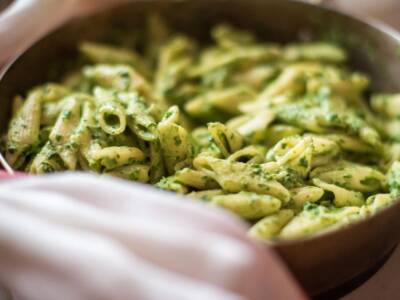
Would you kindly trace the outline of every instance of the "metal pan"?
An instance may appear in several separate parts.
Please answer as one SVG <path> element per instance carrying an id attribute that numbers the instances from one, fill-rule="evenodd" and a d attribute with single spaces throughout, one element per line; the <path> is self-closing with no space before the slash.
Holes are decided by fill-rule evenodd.
<path id="1" fill-rule="evenodd" d="M 177 29 L 193 35 L 201 39 L 206 39 L 210 26 L 224 20 L 254 31 L 261 37 L 270 41 L 285 42 L 308 39 L 325 39 L 332 40 L 344 46 L 349 52 L 352 66 L 369 74 L 372 80 L 372 89 L 388 92 L 393 91 L 400 91 L 400 59 L 399 55 L 400 37 L 393 30 L 328 9 L 288 0 L 191 0 L 168 1 L 162 0 L 141 0 L 127 3 L 102 13 L 80 19 L 75 19 L 42 39 L 17 58 L 1 75 L 0 88 L 0 133 L 4 132 L 10 117 L 11 101 L 13 94 L 22 93 L 34 85 L 53 79 L 55 72 L 49 74 L 48 70 L 62 70 L 76 55 L 76 44 L 82 40 L 107 40 L 114 28 L 137 29 L 143 26 L 145 15 L 152 11 L 158 11 Z M 393 205 L 370 218 L 340 230 L 308 238 L 281 243 L 273 246 L 286 262 L 309 293 L 315 294 L 337 286 L 370 268 L 386 255 L 400 241 L 400 200 Z"/>

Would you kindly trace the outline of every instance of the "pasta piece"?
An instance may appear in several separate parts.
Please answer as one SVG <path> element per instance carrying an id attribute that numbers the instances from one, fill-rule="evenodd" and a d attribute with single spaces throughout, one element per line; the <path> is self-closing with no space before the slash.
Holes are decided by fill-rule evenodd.
<path id="1" fill-rule="evenodd" d="M 136 181 L 140 182 L 145 183 L 149 181 L 149 171 L 150 167 L 148 165 L 138 164 L 131 164 L 133 165 L 124 166 L 116 168 L 111 171 L 105 172 L 104 174 L 125 179 Z"/>
<path id="2" fill-rule="evenodd" d="M 91 169 L 88 162 L 84 156 L 81 152 L 79 152 L 77 153 L 78 163 L 78 169 L 84 171 L 90 172 L 91 170 Z"/>
<path id="3" fill-rule="evenodd" d="M 230 86 L 234 86 L 233 81 L 233 67 L 229 66 L 223 66 L 223 67 L 212 70 L 202 75 L 200 79 L 203 86 L 208 90 L 219 90 L 230 87 Z M 243 81 L 236 84 L 239 85 L 243 85 Z M 198 92 L 201 93 L 201 90 Z"/>
<path id="4" fill-rule="evenodd" d="M 375 193 L 383 190 L 386 180 L 385 175 L 378 171 L 370 167 L 348 162 L 344 161 L 340 161 L 333 164 L 326 165 L 324 166 L 318 167 L 311 172 L 311 178 L 317 178 L 325 182 L 335 184 L 345 188 L 366 193 Z"/>
<path id="5" fill-rule="evenodd" d="M 335 100 L 330 103 L 338 103 L 341 99 L 346 100 L 342 104 L 350 103 L 359 105 L 359 99 L 367 88 L 369 84 L 369 79 L 365 75 L 358 73 L 349 73 L 338 68 L 329 66 L 325 66 L 324 68 L 321 68 L 321 74 L 316 74 L 307 80 L 306 87 L 307 94 L 317 94 L 323 92 L 328 88 L 331 95 Z M 334 97 L 339 96 L 338 99 Z"/>
<path id="6" fill-rule="evenodd" d="M 141 144 L 137 136 L 128 130 L 125 130 L 125 132 L 118 135 L 111 135 L 105 134 L 105 141 L 108 146 L 125 146 L 141 148 Z M 147 156 L 148 153 L 146 151 L 145 151 Z"/>
<path id="7" fill-rule="evenodd" d="M 219 187 L 217 183 L 218 182 L 215 182 L 213 178 L 212 178 L 200 171 L 187 168 L 178 171 L 175 175 L 176 181 L 181 183 L 185 185 L 186 186 L 194 188 L 201 190 L 205 190 L 214 189 Z"/>
<path id="8" fill-rule="evenodd" d="M 66 166 L 70 170 L 75 170 L 77 162 L 77 145 L 71 142 L 70 138 L 73 133 L 78 125 L 80 120 L 81 108 L 81 101 L 85 99 L 86 96 L 82 95 L 73 95 L 65 99 L 65 103 L 49 136 L 49 139 L 56 148 L 61 158 Z"/>
<path id="9" fill-rule="evenodd" d="M 222 195 L 225 193 L 220 189 L 214 189 L 212 190 L 195 191 L 188 194 L 188 196 L 189 196 L 206 201 L 210 201 L 213 196 Z"/>
<path id="10" fill-rule="evenodd" d="M 76 145 L 76 147 L 87 147 L 90 143 L 90 127 L 95 126 L 95 119 L 94 114 L 95 116 L 94 106 L 91 101 L 87 101 L 82 104 L 82 112 L 80 120 L 77 126 L 70 139 L 72 145 Z"/>
<path id="11" fill-rule="evenodd" d="M 300 102 L 296 103 L 291 103 L 281 107 L 277 107 L 276 114 L 277 120 L 281 122 L 286 124 L 295 126 L 302 129 L 315 133 L 323 133 L 327 131 L 320 123 L 318 119 L 320 115 L 324 113 L 321 108 L 317 107 L 309 107 L 309 104 L 305 102 Z"/>
<path id="12" fill-rule="evenodd" d="M 283 209 L 278 212 L 272 215 L 265 217 L 252 226 L 247 234 L 252 238 L 264 240 L 269 240 L 274 237 L 278 235 L 281 230 L 294 216 L 293 210 L 287 209 Z"/>
<path id="13" fill-rule="evenodd" d="M 194 129 L 190 134 L 192 140 L 196 148 L 196 152 L 200 152 L 204 151 L 209 148 L 212 143 L 213 143 L 211 134 L 210 133 L 206 127 L 199 127 L 195 129 Z M 217 149 L 218 151 L 219 153 L 219 149 Z"/>
<path id="14" fill-rule="evenodd" d="M 24 104 L 10 123 L 7 135 L 6 150 L 6 158 L 9 164 L 15 168 L 21 167 L 24 162 L 26 157 L 38 141 L 39 136 L 41 113 L 41 93 L 37 91 L 37 92 L 30 93 Z"/>
<path id="15" fill-rule="evenodd" d="M 223 124 L 218 122 L 219 123 L 208 123 L 207 126 L 209 132 L 214 142 L 217 146 L 221 152 L 224 157 L 226 157 L 242 148 L 244 143 L 242 136 L 234 130 L 230 129 Z"/>
<path id="16" fill-rule="evenodd" d="M 179 194 L 187 194 L 189 190 L 188 189 L 186 186 L 176 181 L 176 178 L 173 176 L 169 176 L 171 177 L 165 177 L 160 180 L 156 185 L 156 187 L 157 187 L 164 190 L 171 191 L 175 192 Z"/>
<path id="17" fill-rule="evenodd" d="M 341 48 L 335 45 L 330 43 L 318 42 L 311 42 L 307 43 L 292 44 L 287 46 L 284 50 L 284 59 L 291 61 L 301 61 L 305 60 L 318 61 L 322 61 L 334 63 L 342 63 L 346 61 L 347 55 L 345 51 Z"/>
<path id="18" fill-rule="evenodd" d="M 162 121 L 158 125 L 157 129 L 159 134 L 160 142 L 166 167 L 168 174 L 172 174 L 178 170 L 191 165 L 193 154 L 193 149 L 187 131 L 175 122 L 179 119 L 179 110 L 176 106 L 172 106 L 166 113 Z"/>
<path id="19" fill-rule="evenodd" d="M 112 96 L 117 96 L 114 98 L 122 104 L 118 106 L 126 116 L 126 122 L 130 129 L 141 139 L 148 141 L 155 141 L 157 138 L 157 129 L 156 131 L 157 124 L 151 112 L 151 107 L 136 93 L 117 93 Z M 105 103 L 108 104 L 109 102 Z"/>
<path id="20" fill-rule="evenodd" d="M 82 112 L 80 120 L 70 139 L 70 144 L 79 149 L 77 156 L 79 163 L 80 167 L 85 170 L 89 170 L 100 171 L 101 167 L 98 162 L 92 159 L 92 153 L 95 151 L 100 150 L 103 146 L 98 137 L 100 129 L 95 129 L 95 123 L 96 125 L 95 116 L 95 109 L 94 105 L 92 101 L 85 101 L 82 106 Z"/>
<path id="21" fill-rule="evenodd" d="M 316 133 L 323 133 L 329 130 L 340 130 L 359 137 L 364 142 L 374 147 L 381 147 L 381 138 L 378 132 L 374 128 L 370 126 L 363 120 L 352 112 L 334 111 L 328 111 L 325 109 L 312 106 L 306 101 L 286 105 L 276 110 L 278 120 L 310 131 Z"/>
<path id="22" fill-rule="evenodd" d="M 266 138 L 266 143 L 267 147 L 272 147 L 275 145 L 281 140 L 287 137 L 300 135 L 302 132 L 302 130 L 296 127 L 288 125 L 278 124 L 277 125 L 273 125 L 267 129 L 265 134 Z"/>
<path id="23" fill-rule="evenodd" d="M 325 191 L 321 188 L 313 186 L 304 186 L 299 188 L 291 189 L 290 191 L 292 195 L 292 198 L 296 207 L 302 208 L 305 203 L 309 202 L 311 203 L 316 202 L 321 199 Z"/>
<path id="24" fill-rule="evenodd" d="M 359 136 L 361 140 L 372 146 L 381 146 L 381 139 L 379 133 L 373 128 L 365 123 L 365 121 L 355 115 L 351 113 L 333 112 L 326 112 L 317 116 L 318 120 L 321 126 L 340 129 L 347 131 L 351 134 Z"/>
<path id="25" fill-rule="evenodd" d="M 391 165 L 387 177 L 387 179 L 390 193 L 392 197 L 396 199 L 400 197 L 400 162 L 396 161 Z"/>
<path id="26" fill-rule="evenodd" d="M 193 54 L 196 49 L 196 45 L 194 41 L 184 36 L 177 36 L 169 41 L 161 47 L 157 69 L 155 76 L 155 89 L 159 97 L 173 98 L 175 101 L 177 97 L 176 93 L 177 88 L 180 84 L 188 75 L 189 70 L 193 63 Z"/>
<path id="27" fill-rule="evenodd" d="M 148 42 L 145 49 L 147 59 L 148 57 L 154 65 L 160 54 L 161 47 L 166 43 L 171 34 L 170 29 L 163 19 L 160 15 L 155 13 L 151 13 L 148 17 L 146 21 L 146 38 Z"/>
<path id="28" fill-rule="evenodd" d="M 300 94 L 304 93 L 305 89 L 305 78 L 306 74 L 318 72 L 320 69 L 320 65 L 316 63 L 299 63 L 287 67 L 283 71 L 278 77 L 278 78 L 266 87 L 257 98 L 257 101 L 266 101 L 263 99 L 267 99 L 276 96 L 289 93 L 292 94 Z"/>
<path id="29" fill-rule="evenodd" d="M 313 234 L 319 231 L 325 230 L 335 225 L 343 225 L 348 224 L 356 220 L 359 214 L 360 208 L 351 206 L 338 209 L 331 209 L 313 204 L 309 204 L 302 212 L 294 217 L 282 230 L 277 237 L 284 239 L 290 239 L 297 238 Z"/>
<path id="30" fill-rule="evenodd" d="M 386 117 L 392 118 L 396 118 L 400 117 L 400 94 L 378 94 L 373 96 L 371 99 L 371 105 L 372 109 L 385 116 Z"/>
<path id="31" fill-rule="evenodd" d="M 366 204 L 363 208 L 362 214 L 363 213 L 367 216 L 378 212 L 392 203 L 394 199 L 393 198 L 390 194 L 378 194 L 367 197 Z"/>
<path id="32" fill-rule="evenodd" d="M 267 97 L 260 97 L 260 93 L 255 101 L 250 101 L 239 105 L 239 109 L 242 113 L 253 114 L 265 110 L 272 110 L 286 104 L 292 103 L 298 100 L 298 96 L 288 93 L 286 94 L 280 94 L 275 96 Z"/>
<path id="33" fill-rule="evenodd" d="M 274 66 L 270 65 L 264 65 L 258 66 L 251 67 L 246 70 L 242 70 L 232 75 L 232 79 L 233 84 L 244 84 L 249 86 L 257 90 L 265 86 L 265 84 L 272 80 L 278 72 L 278 68 Z"/>
<path id="34" fill-rule="evenodd" d="M 237 29 L 232 27 L 228 24 L 220 24 L 212 29 L 211 34 L 214 39 L 219 46 L 223 48 L 230 48 L 244 45 L 248 45 L 254 43 L 256 39 L 253 34 L 247 31 Z"/>
<path id="35" fill-rule="evenodd" d="M 235 129 L 241 135 L 249 140 L 253 144 L 258 144 L 266 139 L 267 129 L 270 124 L 274 121 L 275 117 L 274 113 L 268 110 L 263 110 L 254 114 L 244 115 L 232 120 L 228 121 L 228 126 Z"/>
<path id="36" fill-rule="evenodd" d="M 312 181 L 314 185 L 321 188 L 334 194 L 334 202 L 335 206 L 339 207 L 352 206 L 360 206 L 364 204 L 364 197 L 362 193 L 354 191 L 351 191 L 333 184 L 329 184 L 320 180 L 321 179 L 314 178 Z"/>
<path id="37" fill-rule="evenodd" d="M 96 105 L 100 105 L 105 104 L 111 102 L 116 102 L 125 106 L 127 105 L 121 101 L 118 96 L 118 92 L 114 90 L 109 88 L 104 88 L 99 86 L 95 86 L 97 87 L 94 87 L 92 92 L 94 96 L 94 98 Z"/>
<path id="38" fill-rule="evenodd" d="M 399 132 L 400 128 L 400 121 L 396 119 L 393 119 L 386 121 L 382 129 L 385 135 L 392 141 L 396 142 L 400 142 L 400 136 Z"/>
<path id="39" fill-rule="evenodd" d="M 342 134 L 327 134 L 323 136 L 334 141 L 340 146 L 342 150 L 350 152 L 361 153 L 376 153 L 376 150 L 372 147 L 364 142 L 354 137 Z"/>
<path id="40" fill-rule="evenodd" d="M 80 70 L 73 70 L 66 74 L 62 80 L 62 84 L 66 87 L 78 92 L 87 93 L 91 93 L 93 86 L 92 82 L 86 78 Z"/>
<path id="41" fill-rule="evenodd" d="M 306 149 L 307 148 L 312 145 L 312 139 L 310 138 L 307 138 L 300 140 L 295 146 L 288 150 L 285 154 L 275 160 L 280 164 L 286 164 L 290 161 L 296 158 L 303 153 Z M 305 163 L 308 167 L 308 162 Z"/>
<path id="42" fill-rule="evenodd" d="M 278 58 L 282 55 L 280 47 L 273 45 L 264 45 L 248 45 L 240 47 L 235 47 L 228 52 L 226 49 L 212 48 L 204 51 L 201 56 L 199 65 L 194 68 L 191 73 L 191 77 L 199 77 L 219 69 L 233 67 L 247 66 L 247 67 L 259 64 L 270 62 Z"/>
<path id="43" fill-rule="evenodd" d="M 191 100 L 185 104 L 185 111 L 191 116 L 199 119 L 203 119 L 211 121 L 220 119 L 221 113 L 224 113 L 229 116 L 236 115 L 239 113 L 239 106 L 240 104 L 254 99 L 255 93 L 247 87 L 243 86 L 238 86 L 232 88 L 217 90 L 213 90 L 199 96 Z"/>
<path id="44" fill-rule="evenodd" d="M 141 95 L 148 101 L 154 103 L 159 103 L 159 99 L 153 93 L 151 84 L 142 76 L 132 68 L 126 65 L 114 65 L 100 64 L 95 66 L 85 67 L 83 71 L 84 77 L 102 87 L 110 89 L 114 89 L 118 91 L 125 92 L 131 91 L 132 92 L 137 92 Z"/>
<path id="45" fill-rule="evenodd" d="M 162 150 L 160 143 L 157 139 L 156 141 L 149 142 L 150 158 L 150 181 L 151 183 L 155 183 L 159 181 L 165 174 L 165 168 L 163 159 Z"/>
<path id="46" fill-rule="evenodd" d="M 129 127 L 137 136 L 145 141 L 151 142 L 156 140 L 158 136 L 157 129 L 157 124 L 153 117 L 150 113 L 150 109 L 143 100 L 137 96 L 139 95 L 132 93 L 127 94 L 120 94 L 120 96 L 127 105 L 126 111 L 129 117 L 127 121 Z"/>
<path id="47" fill-rule="evenodd" d="M 126 120 L 126 114 L 125 110 L 122 105 L 116 102 L 107 102 L 99 106 L 98 111 L 98 117 L 99 125 L 104 132 L 111 135 L 117 135 L 123 133 L 125 130 L 127 121 Z"/>
<path id="48" fill-rule="evenodd" d="M 252 145 L 244 148 L 233 153 L 233 154 L 228 157 L 228 160 L 234 162 L 239 162 L 259 164 L 263 163 L 265 159 L 266 149 L 266 148 L 262 146 L 258 146 Z"/>
<path id="49" fill-rule="evenodd" d="M 80 154 L 86 159 L 88 167 L 92 171 L 98 172 L 98 173 L 102 172 L 103 167 L 98 160 L 95 159 L 95 153 L 102 150 L 103 146 L 104 146 L 101 140 L 91 137 L 88 144 L 84 145 L 81 147 Z M 79 159 L 79 154 L 78 157 Z"/>
<path id="50" fill-rule="evenodd" d="M 131 66 L 136 69 L 147 78 L 151 77 L 151 72 L 144 59 L 137 53 L 131 49 L 122 48 L 99 43 L 89 42 L 84 42 L 80 44 L 79 49 L 82 53 L 94 63 L 99 64 L 126 64 Z"/>
<path id="51" fill-rule="evenodd" d="M 288 165 L 300 175 L 305 178 L 311 170 L 311 164 L 313 157 L 313 151 L 314 147 L 312 138 L 308 137 L 304 138 L 294 137 L 290 137 L 282 140 L 276 146 L 267 153 L 267 160 L 272 161 L 276 161 L 280 166 Z"/>
<path id="52" fill-rule="evenodd" d="M 35 157 L 29 167 L 27 171 L 34 174 L 42 174 L 51 172 L 60 171 L 64 168 L 61 160 L 57 153 L 55 147 L 48 141 L 41 150 Z"/>
<path id="53" fill-rule="evenodd" d="M 118 146 L 111 147 L 107 147 L 93 152 L 91 158 L 96 161 L 107 170 L 111 170 L 122 166 L 129 165 L 139 162 L 144 160 L 145 157 L 143 153 L 140 149 L 134 147 Z"/>
<path id="54" fill-rule="evenodd" d="M 269 161 L 276 161 L 280 158 L 284 156 L 289 150 L 293 148 L 301 141 L 301 137 L 299 136 L 290 136 L 281 140 L 272 148 L 267 152 L 266 159 Z"/>
<path id="55" fill-rule="evenodd" d="M 311 137 L 313 146 L 312 153 L 312 160 L 311 164 L 312 168 L 329 163 L 337 157 L 338 157 L 341 151 L 340 147 L 338 143 L 322 135 L 306 134 L 305 137 Z"/>
<path id="56" fill-rule="evenodd" d="M 54 125 L 59 115 L 65 104 L 65 101 L 61 100 L 62 101 L 44 103 L 42 106 L 41 119 L 40 123 L 45 126 L 49 126 Z"/>
<path id="57" fill-rule="evenodd" d="M 46 83 L 46 84 L 39 86 L 34 89 L 33 89 L 31 93 L 36 93 L 41 96 L 39 96 L 42 103 L 43 104 L 52 102 L 56 102 L 69 95 L 72 91 L 67 87 L 63 85 L 56 83 Z"/>
<path id="58" fill-rule="evenodd" d="M 384 159 L 379 162 L 379 167 L 383 170 L 388 170 L 392 164 L 396 161 L 400 161 L 400 143 L 394 143 L 392 144 L 385 144 L 384 150 L 382 154 L 383 158 Z"/>
<path id="59" fill-rule="evenodd" d="M 281 205 L 281 201 L 274 197 L 267 195 L 262 195 L 254 193 L 244 192 L 240 192 L 236 194 L 218 195 L 211 197 L 211 203 L 224 208 L 246 219 L 253 220 L 261 218 L 265 216 L 276 212 L 280 209 Z"/>
<path id="60" fill-rule="evenodd" d="M 313 146 L 312 140 L 308 139 L 304 139 L 303 141 L 297 144 L 294 148 L 289 151 L 282 157 L 277 161 L 278 164 L 283 165 L 285 164 L 291 166 L 291 168 L 295 170 L 298 174 L 304 178 L 306 178 L 310 172 L 312 164 Z"/>
<path id="61" fill-rule="evenodd" d="M 270 177 L 268 173 L 278 167 L 275 165 L 250 165 L 238 162 L 231 162 L 227 160 L 220 159 L 213 157 L 204 155 L 196 157 L 193 163 L 195 168 L 202 171 L 217 181 L 224 191 L 231 193 L 236 193 L 242 191 L 246 191 L 270 195 L 280 199 L 286 204 L 290 199 L 290 193 L 282 184 Z"/>

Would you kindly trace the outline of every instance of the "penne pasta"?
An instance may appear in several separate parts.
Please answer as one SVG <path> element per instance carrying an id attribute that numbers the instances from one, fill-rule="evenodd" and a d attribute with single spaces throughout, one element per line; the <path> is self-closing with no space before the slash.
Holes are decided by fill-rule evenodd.
<path id="1" fill-rule="evenodd" d="M 141 33 L 111 37 L 112 43 L 85 40 L 77 46 L 81 56 L 59 80 L 39 85 L 15 97 L 4 148 L 7 161 L 14 169 L 37 174 L 67 170 L 81 170 L 153 185 L 157 188 L 182 194 L 225 209 L 248 221 L 250 238 L 273 241 L 298 238 L 340 228 L 376 213 L 400 198 L 400 94 L 374 91 L 367 75 L 349 68 L 347 51 L 335 43 L 314 40 L 280 45 L 260 40 L 255 33 L 223 23 L 211 28 L 209 39 L 198 40 L 193 36 L 174 31 L 158 14 L 150 14 Z"/>

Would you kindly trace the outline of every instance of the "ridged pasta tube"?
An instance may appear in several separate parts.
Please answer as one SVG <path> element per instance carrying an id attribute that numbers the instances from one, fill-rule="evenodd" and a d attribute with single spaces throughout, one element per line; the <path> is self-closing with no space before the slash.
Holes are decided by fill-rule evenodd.
<path id="1" fill-rule="evenodd" d="M 278 199 L 269 195 L 262 195 L 254 193 L 246 192 L 240 192 L 236 194 L 218 195 L 211 197 L 211 203 L 229 210 L 238 215 L 246 219 L 252 220 L 261 218 L 265 216 L 276 212 L 280 209 L 281 205 L 281 201 Z"/>
<path id="2" fill-rule="evenodd" d="M 99 124 L 102 130 L 107 133 L 111 135 L 117 135 L 123 133 L 125 130 L 127 122 L 126 119 L 126 112 L 122 105 L 116 102 L 108 102 L 101 105 L 98 110 L 98 118 Z"/>
<path id="3" fill-rule="evenodd" d="M 264 240 L 269 240 L 274 237 L 278 235 L 282 228 L 293 218 L 294 214 L 293 210 L 287 209 L 283 209 L 278 212 L 272 215 L 265 217 L 252 226 L 249 231 L 249 236 L 253 238 Z"/>

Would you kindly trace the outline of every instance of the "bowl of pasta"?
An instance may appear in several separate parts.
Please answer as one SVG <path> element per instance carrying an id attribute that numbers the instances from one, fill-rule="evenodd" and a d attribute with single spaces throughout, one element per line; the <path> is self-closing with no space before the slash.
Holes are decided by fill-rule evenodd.
<path id="1" fill-rule="evenodd" d="M 400 79 L 399 36 L 391 30 L 328 9 L 292 1 L 223 0 L 171 1 L 152 0 L 130 2 L 88 17 L 74 19 L 37 42 L 11 63 L 2 74 L 0 84 L 2 150 L 9 164 L 16 170 L 34 174 L 80 170 L 137 181 L 203 201 L 210 205 L 221 207 L 243 218 L 249 225 L 249 236 L 275 248 L 308 291 L 313 294 L 338 286 L 371 267 L 392 250 L 400 239 L 400 164 Z"/>

